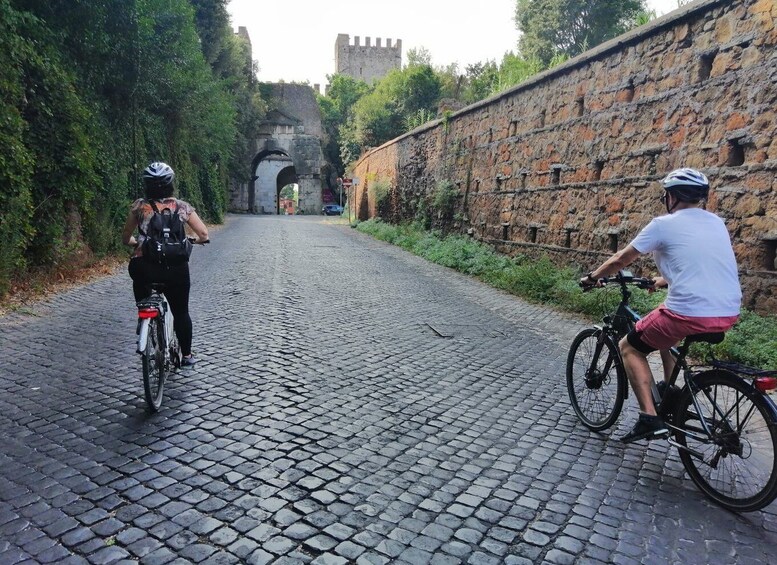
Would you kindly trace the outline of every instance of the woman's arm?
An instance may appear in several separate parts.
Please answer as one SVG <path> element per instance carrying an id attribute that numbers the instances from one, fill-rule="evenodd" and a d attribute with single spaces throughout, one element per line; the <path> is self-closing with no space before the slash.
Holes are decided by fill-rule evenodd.
<path id="1" fill-rule="evenodd" d="M 130 210 L 122 233 L 122 242 L 124 245 L 133 246 L 133 247 L 137 245 L 137 241 L 133 234 L 138 225 L 136 215 Z"/>
<path id="2" fill-rule="evenodd" d="M 209 240 L 209 236 L 207 227 L 204 223 L 199 217 L 196 212 L 192 212 L 188 218 L 187 223 L 197 236 L 197 240 L 193 243 L 203 243 Z"/>

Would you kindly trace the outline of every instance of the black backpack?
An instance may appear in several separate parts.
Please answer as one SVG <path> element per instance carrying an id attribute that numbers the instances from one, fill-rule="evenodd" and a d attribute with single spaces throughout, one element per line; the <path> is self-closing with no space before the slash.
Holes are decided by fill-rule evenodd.
<path id="1" fill-rule="evenodd" d="M 179 207 L 177 203 L 174 210 L 165 209 L 160 212 L 153 201 L 148 201 L 155 213 L 150 221 L 146 232 L 139 230 L 145 237 L 142 248 L 142 256 L 147 262 L 169 266 L 181 265 L 188 262 L 192 249 L 192 244 L 186 236 L 184 224 L 178 213 Z"/>

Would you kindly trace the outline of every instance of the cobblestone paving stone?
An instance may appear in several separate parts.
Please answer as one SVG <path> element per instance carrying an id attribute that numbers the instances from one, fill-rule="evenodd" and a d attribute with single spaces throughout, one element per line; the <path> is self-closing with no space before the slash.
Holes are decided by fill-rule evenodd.
<path id="1" fill-rule="evenodd" d="M 578 424 L 568 403 L 563 376 L 567 347 L 583 321 L 522 301 L 321 218 L 231 216 L 208 247 L 196 249 L 192 264 L 195 348 L 202 360 L 196 367 L 171 376 L 161 412 L 150 417 L 144 408 L 139 360 L 134 352 L 134 315 L 128 276 L 123 273 L 59 295 L 27 312 L 0 319 L 0 563 L 361 563 L 765 563 L 777 561 L 777 507 L 739 517 L 714 506 L 685 478 L 676 453 L 663 442 L 623 446 L 613 439 L 632 426 L 636 409 L 627 410 L 612 433 L 595 434 Z"/>

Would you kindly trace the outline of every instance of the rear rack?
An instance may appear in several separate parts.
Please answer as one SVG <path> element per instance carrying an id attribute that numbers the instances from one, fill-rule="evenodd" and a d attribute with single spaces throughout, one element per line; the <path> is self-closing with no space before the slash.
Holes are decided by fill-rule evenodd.
<path id="1" fill-rule="evenodd" d="M 751 377 L 772 376 L 772 375 L 777 376 L 777 369 L 766 370 L 755 368 L 736 362 L 723 361 L 715 359 L 711 359 L 710 365 L 715 368 L 725 369 L 738 374 Z"/>
<path id="2" fill-rule="evenodd" d="M 159 308 L 162 303 L 162 297 L 157 295 L 156 297 L 152 295 L 143 299 L 139 302 L 137 302 L 137 308 Z"/>

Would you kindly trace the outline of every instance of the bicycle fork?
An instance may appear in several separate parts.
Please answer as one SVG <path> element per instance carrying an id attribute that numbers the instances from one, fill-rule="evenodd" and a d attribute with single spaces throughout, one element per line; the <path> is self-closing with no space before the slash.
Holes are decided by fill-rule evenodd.
<path id="1" fill-rule="evenodd" d="M 612 356 L 608 356 L 603 370 L 599 373 L 597 369 L 598 360 L 604 347 L 605 342 L 608 338 L 607 332 L 602 328 L 596 327 L 599 331 L 593 356 L 592 355 L 590 365 L 587 369 L 585 375 L 586 385 L 590 388 L 598 388 L 602 385 L 603 375 L 608 375 L 613 360 Z"/>

